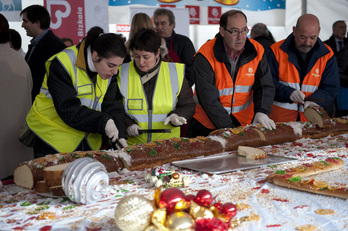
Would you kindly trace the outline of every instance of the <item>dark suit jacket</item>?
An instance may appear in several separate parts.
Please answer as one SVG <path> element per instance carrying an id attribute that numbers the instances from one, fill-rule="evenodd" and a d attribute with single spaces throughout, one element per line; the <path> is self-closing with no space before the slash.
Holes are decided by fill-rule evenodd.
<path id="1" fill-rule="evenodd" d="M 29 49 L 26 54 L 25 58 L 31 70 L 33 81 L 32 98 L 33 102 L 37 94 L 39 94 L 42 83 L 44 78 L 45 72 L 45 62 L 52 56 L 57 53 L 61 51 L 66 47 L 59 37 L 57 37 L 50 29 L 39 42 L 35 48 L 30 58 L 29 63 L 27 60 L 31 50 L 31 46 L 29 44 Z"/>
<path id="2" fill-rule="evenodd" d="M 336 42 L 334 37 L 333 35 L 327 40 L 323 42 L 328 45 L 332 48 L 332 49 L 335 55 L 337 55 Z M 344 45 L 348 43 L 348 38 L 345 38 L 343 39 Z"/>

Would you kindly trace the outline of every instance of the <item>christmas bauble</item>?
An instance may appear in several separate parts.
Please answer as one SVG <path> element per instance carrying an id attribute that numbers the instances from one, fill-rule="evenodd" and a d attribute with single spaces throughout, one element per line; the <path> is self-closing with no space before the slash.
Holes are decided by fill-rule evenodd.
<path id="1" fill-rule="evenodd" d="M 212 204 L 213 200 L 212 194 L 207 190 L 203 189 L 198 192 L 194 201 L 199 205 L 204 206 L 210 206 Z"/>
<path id="2" fill-rule="evenodd" d="M 177 203 L 183 199 L 185 195 L 184 194 L 180 189 L 176 188 L 168 188 L 161 192 L 160 198 L 158 204 L 159 208 L 166 208 L 167 210 L 167 214 L 170 214 L 173 210 L 176 204 Z"/>
<path id="3" fill-rule="evenodd" d="M 147 199 L 142 196 L 138 195 L 131 195 L 123 198 L 119 203 L 115 210 L 115 221 L 117 225 L 122 231 L 137 230 L 143 230 L 150 225 L 151 215 L 154 210 L 153 204 Z"/>

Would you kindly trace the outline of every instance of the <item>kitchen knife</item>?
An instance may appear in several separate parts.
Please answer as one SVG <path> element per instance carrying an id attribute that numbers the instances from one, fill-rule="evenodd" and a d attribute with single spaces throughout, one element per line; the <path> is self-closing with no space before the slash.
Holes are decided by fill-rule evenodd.
<path id="1" fill-rule="evenodd" d="M 141 129 L 143 130 L 139 130 L 139 134 L 148 133 L 171 133 L 171 129 Z"/>
<path id="2" fill-rule="evenodd" d="M 320 103 L 325 101 L 323 99 L 315 98 L 311 98 L 310 96 L 308 97 L 307 97 L 303 100 L 306 101 L 311 101 L 316 103 L 320 102 Z"/>

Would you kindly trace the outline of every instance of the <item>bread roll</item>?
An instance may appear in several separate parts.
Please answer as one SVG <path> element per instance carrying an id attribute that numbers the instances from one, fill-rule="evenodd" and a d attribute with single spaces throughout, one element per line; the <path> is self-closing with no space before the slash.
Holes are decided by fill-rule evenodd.
<path id="1" fill-rule="evenodd" d="M 325 161 L 316 161 L 311 164 L 302 164 L 290 169 L 284 170 L 278 170 L 273 174 L 272 174 L 267 177 L 267 181 L 277 185 L 285 187 L 299 190 L 314 193 L 348 199 L 348 189 L 344 188 L 328 187 L 327 185 L 319 186 L 314 179 L 310 180 L 305 180 L 302 178 L 338 169 L 345 164 L 343 160 L 339 158 L 329 158 L 331 157 L 325 159 Z"/>

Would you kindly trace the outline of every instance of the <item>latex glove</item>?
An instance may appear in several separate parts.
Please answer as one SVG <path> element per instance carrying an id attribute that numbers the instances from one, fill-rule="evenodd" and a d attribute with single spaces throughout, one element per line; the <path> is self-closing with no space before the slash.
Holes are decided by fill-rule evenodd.
<path id="1" fill-rule="evenodd" d="M 296 90 L 292 92 L 290 96 L 290 100 L 294 102 L 298 102 L 299 103 L 304 104 L 305 94 L 302 92 L 298 90 Z"/>
<path id="2" fill-rule="evenodd" d="M 319 106 L 319 105 L 311 101 L 305 101 L 304 105 L 304 109 L 308 108 L 306 107 L 318 106 Z"/>
<path id="3" fill-rule="evenodd" d="M 126 131 L 129 136 L 139 136 L 139 130 L 142 130 L 140 126 L 138 124 L 134 124 L 130 126 L 129 126 Z"/>
<path id="4" fill-rule="evenodd" d="M 122 145 L 124 147 L 122 148 L 128 147 L 128 145 L 125 139 L 124 138 L 120 138 L 119 141 Z M 116 143 L 116 148 L 119 150 L 123 149 Z"/>
<path id="5" fill-rule="evenodd" d="M 113 141 L 111 142 L 115 142 L 118 137 L 119 133 L 119 132 L 113 120 L 111 119 L 109 119 L 106 124 L 105 128 L 105 132 L 108 137 Z"/>
<path id="6" fill-rule="evenodd" d="M 275 129 L 276 129 L 276 126 L 273 120 L 270 119 L 266 114 L 259 112 L 258 111 L 255 115 L 253 122 L 253 124 L 258 123 L 262 125 L 266 128 L 270 130 Z"/>
<path id="7" fill-rule="evenodd" d="M 174 113 L 172 114 L 168 117 L 166 119 L 164 123 L 164 125 L 166 125 L 170 122 L 172 125 L 176 126 L 180 126 L 187 123 L 187 120 L 183 117 L 177 115 L 177 114 Z"/>

